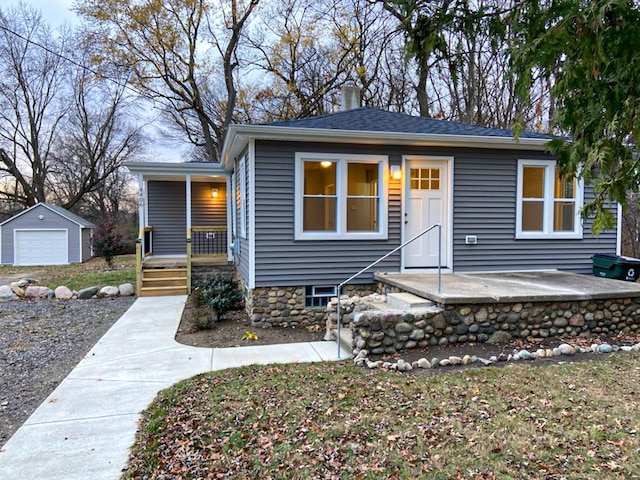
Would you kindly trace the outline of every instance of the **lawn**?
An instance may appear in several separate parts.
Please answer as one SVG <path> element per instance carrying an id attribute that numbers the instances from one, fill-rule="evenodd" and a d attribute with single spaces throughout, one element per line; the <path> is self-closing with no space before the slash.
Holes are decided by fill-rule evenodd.
<path id="1" fill-rule="evenodd" d="M 389 371 L 371 371 L 344 363 L 248 367 L 205 374 L 182 382 L 162 392 L 144 413 L 124 479 L 270 478 L 287 479 L 381 479 L 523 479 L 640 478 L 640 354 L 619 352 L 582 363 L 540 366 L 530 363 L 503 367 L 473 368 L 434 375 L 410 376 Z"/>
<path id="2" fill-rule="evenodd" d="M 103 286 L 110 285 L 117 286 L 124 283 L 136 283 L 135 255 L 125 255 L 114 258 L 114 269 L 107 270 L 105 261 L 100 258 L 93 258 L 86 262 L 77 264 L 48 266 L 29 266 L 19 267 L 5 265 L 0 267 L 0 278 L 18 279 L 22 277 L 29 277 L 38 280 L 38 284 L 54 289 L 59 286 L 64 285 L 72 290 L 76 290 L 91 286 Z"/>

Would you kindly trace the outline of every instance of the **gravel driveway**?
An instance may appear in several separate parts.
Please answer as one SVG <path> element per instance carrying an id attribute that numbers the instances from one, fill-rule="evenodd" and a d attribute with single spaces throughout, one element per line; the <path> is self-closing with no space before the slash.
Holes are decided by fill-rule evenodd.
<path id="1" fill-rule="evenodd" d="M 4 444 L 40 404 L 68 374 L 102 336 L 135 301 L 135 296 L 121 298 L 59 301 L 51 300 L 27 301 L 13 301 L 0 304 L 0 448 Z"/>

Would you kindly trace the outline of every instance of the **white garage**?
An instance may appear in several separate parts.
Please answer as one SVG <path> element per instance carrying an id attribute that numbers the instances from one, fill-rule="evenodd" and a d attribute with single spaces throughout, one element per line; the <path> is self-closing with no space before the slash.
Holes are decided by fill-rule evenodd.
<path id="1" fill-rule="evenodd" d="M 15 252 L 14 265 L 20 266 L 29 265 L 51 265 L 68 264 L 68 230 L 14 230 L 15 238 Z"/>
<path id="2" fill-rule="evenodd" d="M 0 224 L 0 263 L 21 266 L 46 265 L 58 265 L 83 262 L 92 256 L 91 237 L 94 225 L 78 216 L 58 206 L 40 203 L 12 217 Z"/>

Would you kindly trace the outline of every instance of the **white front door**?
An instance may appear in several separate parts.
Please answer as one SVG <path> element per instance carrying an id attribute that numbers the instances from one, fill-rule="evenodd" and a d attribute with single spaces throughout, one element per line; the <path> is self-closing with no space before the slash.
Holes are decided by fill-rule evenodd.
<path id="1" fill-rule="evenodd" d="M 441 267 L 446 268 L 449 257 L 449 206 L 450 202 L 449 193 L 449 160 L 415 159 L 407 159 L 405 173 L 405 198 L 404 239 L 407 241 L 435 224 L 442 224 L 441 235 L 441 258 L 439 259 L 438 229 L 435 228 L 405 247 L 404 258 L 404 268 L 431 268 L 438 267 L 439 260 Z"/>

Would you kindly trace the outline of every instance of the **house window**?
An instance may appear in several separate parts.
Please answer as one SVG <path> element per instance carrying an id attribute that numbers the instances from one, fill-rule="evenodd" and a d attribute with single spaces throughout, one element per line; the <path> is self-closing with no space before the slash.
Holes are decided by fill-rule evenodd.
<path id="1" fill-rule="evenodd" d="M 331 298 L 337 296 L 337 286 L 307 286 L 305 296 L 305 307 L 325 307 L 329 302 Z"/>
<path id="2" fill-rule="evenodd" d="M 296 239 L 379 239 L 386 238 L 386 190 L 385 175 L 388 157 L 360 155 L 309 154 L 296 154 Z"/>
<path id="3" fill-rule="evenodd" d="M 516 237 L 522 239 L 533 238 L 582 238 L 582 226 L 580 220 L 580 210 L 582 206 L 583 192 L 582 182 L 574 178 L 563 178 L 554 161 L 519 160 L 518 165 L 518 192 Z"/>

